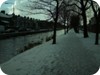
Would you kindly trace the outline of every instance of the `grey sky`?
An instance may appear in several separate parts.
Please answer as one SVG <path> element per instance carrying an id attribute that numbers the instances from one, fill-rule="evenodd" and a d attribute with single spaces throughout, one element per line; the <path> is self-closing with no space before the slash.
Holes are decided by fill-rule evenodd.
<path id="1" fill-rule="evenodd" d="M 35 15 L 33 14 L 29 15 L 25 12 L 21 12 L 21 11 L 17 9 L 19 8 L 23 9 L 25 8 L 21 5 L 29 3 L 26 1 L 28 0 L 8 0 L 4 2 L 1 6 L 0 10 L 5 10 L 6 12 L 7 13 L 12 14 L 13 10 L 13 5 L 14 7 L 14 13 L 17 15 L 26 16 L 33 17 L 33 18 L 45 20 L 47 16 L 46 16 L 42 14 L 38 15 L 40 14 L 36 15 L 35 13 Z"/>
<path id="2" fill-rule="evenodd" d="M 43 19 L 43 20 L 48 16 L 42 15 L 44 14 L 38 15 L 40 14 L 36 15 L 37 14 L 33 15 L 35 14 L 29 15 L 25 13 L 27 12 L 22 12 L 17 9 L 20 8 L 24 9 L 25 8 L 21 6 L 24 4 L 27 4 L 29 2 L 26 0 L 6 0 L 6 1 L 7 2 L 4 2 L 1 6 L 0 10 L 5 10 L 6 12 L 7 13 L 12 14 L 13 10 L 13 4 L 14 6 L 14 10 L 15 8 L 14 12 L 16 15 L 21 14 L 19 15 L 26 16 L 33 17 L 37 19 Z M 95 1 L 99 2 L 97 3 L 100 4 L 100 0 L 93 0 Z M 5 0 L 1 0 L 0 0 L 1 2 L 0 3 Z M 14 5 L 15 3 L 16 1 L 16 5 Z M 33 12 L 33 11 L 32 10 L 32 12 Z"/>
<path id="3" fill-rule="evenodd" d="M 15 1 L 16 0 L 6 0 L 1 6 L 0 10 L 5 10 L 7 12 L 5 13 L 10 13 L 12 11 L 12 7 Z"/>

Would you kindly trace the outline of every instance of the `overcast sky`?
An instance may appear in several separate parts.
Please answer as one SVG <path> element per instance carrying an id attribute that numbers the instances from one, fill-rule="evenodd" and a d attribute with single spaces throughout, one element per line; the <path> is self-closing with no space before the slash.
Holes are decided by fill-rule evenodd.
<path id="1" fill-rule="evenodd" d="M 14 13 L 17 15 L 19 14 L 23 16 L 27 14 L 25 12 L 23 13 L 16 8 L 20 8 L 25 9 L 21 7 L 23 6 L 20 5 L 25 4 L 29 3 L 26 1 L 28 0 L 0 0 L 0 10 L 5 10 L 7 14 L 8 12 L 10 15 L 13 11 L 13 5 L 15 9 Z M 40 15 L 29 15 L 32 17 L 39 19 L 45 19 L 47 17 L 42 14 Z M 100 0 L 93 0 L 95 1 L 99 4 L 100 4 Z M 29 16 L 28 14 L 27 16 Z"/>
<path id="2" fill-rule="evenodd" d="M 27 11 L 26 13 L 25 11 L 24 13 L 18 10 L 18 8 L 20 8 L 25 9 L 21 6 L 24 4 L 27 4 L 28 3 L 27 0 L 0 0 L 0 10 L 5 10 L 6 13 L 12 14 L 13 10 L 13 5 L 14 7 L 14 13 L 17 15 L 21 14 L 19 15 L 24 16 L 26 16 L 33 17 L 37 19 L 41 19 L 44 20 L 48 17 L 47 16 L 42 14 L 38 15 L 40 14 L 36 15 L 37 14 L 33 15 L 34 14 L 28 15 Z M 33 11 L 32 10 L 32 12 L 33 12 Z"/>

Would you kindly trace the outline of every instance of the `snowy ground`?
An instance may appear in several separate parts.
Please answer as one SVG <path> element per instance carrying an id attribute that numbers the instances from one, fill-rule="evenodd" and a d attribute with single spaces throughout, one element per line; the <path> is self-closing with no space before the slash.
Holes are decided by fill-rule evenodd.
<path id="1" fill-rule="evenodd" d="M 52 40 L 48 42 L 33 48 L 13 58 L 9 61 L 1 65 L 3 71 L 8 74 L 11 75 L 90 75 L 94 73 L 98 70 L 100 63 L 100 45 L 96 46 L 94 44 L 94 39 L 93 34 L 90 33 L 90 38 L 86 39 L 85 40 L 82 36 L 82 34 L 76 34 L 71 30 L 68 34 L 64 35 L 63 34 L 57 37 L 57 43 L 56 45 L 52 45 Z"/>

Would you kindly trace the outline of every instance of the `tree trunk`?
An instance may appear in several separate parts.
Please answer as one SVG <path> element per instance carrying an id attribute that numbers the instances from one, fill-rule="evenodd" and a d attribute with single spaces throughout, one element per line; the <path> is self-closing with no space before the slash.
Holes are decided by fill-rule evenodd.
<path id="1" fill-rule="evenodd" d="M 53 40 L 53 44 L 56 44 L 56 32 L 57 24 L 57 20 L 55 20 L 54 29 Z"/>
<path id="2" fill-rule="evenodd" d="M 52 45 L 53 44 L 56 44 L 56 33 L 57 27 L 58 15 L 58 7 L 59 3 L 58 0 L 56 0 L 57 5 L 56 8 L 56 15 L 55 13 L 56 16 L 54 22 L 55 20 L 54 28 L 53 41 Z"/>
<path id="3" fill-rule="evenodd" d="M 96 31 L 95 38 L 95 45 L 98 45 L 99 43 L 99 21 L 100 9 L 99 10 L 99 14 L 97 16 L 97 12 L 94 7 L 93 2 L 92 0 L 91 3 L 92 9 L 94 13 L 94 15 L 96 22 L 95 33 Z"/>
<path id="4" fill-rule="evenodd" d="M 95 45 L 98 45 L 99 43 L 99 23 L 97 23 L 96 28 L 96 32 L 95 41 Z"/>
<path id="5" fill-rule="evenodd" d="M 88 37 L 87 26 L 87 20 L 86 11 L 85 7 L 84 2 L 83 0 L 80 0 L 82 9 L 81 8 L 82 12 L 83 22 L 83 32 L 84 38 L 87 38 Z"/>
<path id="6" fill-rule="evenodd" d="M 95 41 L 95 45 L 98 45 L 99 43 L 99 21 L 100 9 L 99 12 L 98 17 L 97 14 L 95 15 L 96 19 L 96 29 L 95 27 L 96 32 Z"/>
<path id="7" fill-rule="evenodd" d="M 64 34 L 66 35 L 66 27 L 64 30 Z"/>
<path id="8" fill-rule="evenodd" d="M 83 27 L 84 29 L 83 30 L 84 38 L 87 38 L 88 36 L 87 25 L 87 21 L 86 12 L 84 10 L 82 14 L 83 18 Z"/>
<path id="9" fill-rule="evenodd" d="M 66 36 L 66 29 L 65 20 L 64 23 L 64 33 Z"/>

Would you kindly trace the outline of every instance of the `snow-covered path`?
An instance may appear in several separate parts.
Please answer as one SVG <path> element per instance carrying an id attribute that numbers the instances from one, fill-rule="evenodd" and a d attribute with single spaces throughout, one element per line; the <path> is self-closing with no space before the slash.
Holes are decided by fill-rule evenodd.
<path id="1" fill-rule="evenodd" d="M 97 61 L 95 55 L 94 57 L 94 52 L 85 47 L 82 43 L 79 36 L 72 31 L 71 31 L 66 35 L 62 35 L 57 37 L 57 44 L 53 45 L 52 44 L 51 45 L 52 41 L 50 41 L 41 45 L 31 49 L 13 58 L 9 61 L 1 65 L 3 71 L 9 75 L 90 75 L 94 73 L 98 70 L 99 65 Z"/>

